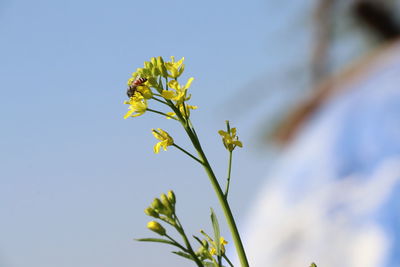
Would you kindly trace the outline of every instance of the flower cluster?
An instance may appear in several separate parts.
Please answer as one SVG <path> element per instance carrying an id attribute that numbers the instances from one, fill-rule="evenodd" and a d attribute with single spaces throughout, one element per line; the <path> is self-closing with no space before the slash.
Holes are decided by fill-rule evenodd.
<path id="1" fill-rule="evenodd" d="M 161 194 L 160 198 L 155 198 L 149 207 L 147 207 L 144 211 L 146 215 L 159 219 L 172 225 L 176 225 L 175 214 L 175 210 L 176 198 L 174 193 L 171 189 L 167 194 Z M 150 221 L 147 226 L 147 228 L 161 235 L 165 235 L 166 231 L 164 227 L 159 223 L 155 221 Z"/>
<path id="2" fill-rule="evenodd" d="M 178 79 L 182 74 L 186 66 L 183 64 L 184 58 L 183 58 L 176 62 L 173 56 L 170 61 L 164 63 L 164 59 L 161 57 L 153 58 L 149 61 L 144 62 L 143 68 L 139 68 L 133 73 L 131 78 L 129 78 L 127 83 L 129 100 L 124 102 L 124 103 L 129 105 L 129 111 L 125 114 L 124 118 L 135 117 L 142 115 L 147 111 L 152 111 L 164 115 L 168 118 L 188 118 L 190 114 L 189 110 L 198 108 L 195 106 L 189 105 L 186 103 L 192 95 L 188 94 L 188 90 L 195 78 L 189 78 L 185 84 L 179 84 Z M 173 112 L 168 112 L 166 113 L 148 108 L 148 100 L 153 100 L 166 105 L 173 109 Z"/>
<path id="3" fill-rule="evenodd" d="M 229 243 L 221 236 L 219 238 L 219 242 L 215 242 L 211 237 L 202 230 L 201 229 L 201 234 L 206 237 L 201 242 L 201 247 L 197 250 L 196 254 L 201 258 L 204 259 L 208 259 L 212 260 L 214 255 L 215 256 L 221 256 L 225 255 L 225 245 Z M 218 248 L 220 252 L 218 254 Z"/>
<path id="4" fill-rule="evenodd" d="M 130 105 L 124 119 L 140 116 L 147 112 L 156 113 L 181 124 L 189 138 L 197 154 L 193 153 L 178 145 L 175 141 L 167 132 L 160 128 L 152 129 L 152 133 L 158 141 L 153 148 L 154 153 L 158 154 L 162 148 L 165 152 L 171 146 L 179 150 L 200 164 L 206 171 L 215 190 L 225 215 L 232 234 L 233 240 L 243 267 L 249 267 L 234 221 L 228 202 L 228 196 L 232 158 L 232 152 L 236 146 L 242 147 L 242 143 L 238 139 L 235 128 L 231 129 L 227 121 L 227 131 L 219 131 L 224 145 L 229 152 L 228 173 L 225 192 L 223 194 L 220 184 L 211 167 L 202 148 L 197 134 L 191 121 L 190 111 L 198 108 L 188 103 L 192 96 L 188 92 L 195 78 L 189 78 L 184 84 L 178 81 L 185 69 L 184 57 L 176 62 L 174 56 L 166 63 L 162 57 L 153 58 L 149 61 L 144 62 L 144 66 L 136 70 L 128 81 L 128 87 L 127 94 L 130 99 L 123 103 Z M 224 266 L 223 261 L 233 266 L 225 253 L 225 247 L 227 243 L 220 233 L 219 225 L 216 214 L 211 208 L 211 218 L 214 234 L 213 239 L 202 230 L 203 240 L 196 236 L 192 236 L 201 246 L 195 252 L 175 211 L 176 199 L 174 191 L 170 191 L 166 194 L 161 194 L 160 198 L 155 198 L 151 204 L 145 209 L 145 213 L 154 219 L 148 222 L 147 228 L 158 234 L 159 238 L 147 238 L 137 239 L 138 241 L 162 243 L 171 245 L 180 250 L 172 252 L 177 255 L 193 261 L 198 267 L 213 266 L 220 267 Z M 181 236 L 182 242 L 169 235 L 170 229 L 175 230 Z M 150 107 L 151 102 L 169 110 L 166 110 Z"/>
<path id="5" fill-rule="evenodd" d="M 148 222 L 147 228 L 161 236 L 161 238 L 148 238 L 136 239 L 139 241 L 164 243 L 172 245 L 180 249 L 180 251 L 174 251 L 173 253 L 196 262 L 198 266 L 219 266 L 222 258 L 231 263 L 225 254 L 225 246 L 227 242 L 223 237 L 219 235 L 219 229 L 217 220 L 213 210 L 211 216 L 214 230 L 215 238 L 212 238 L 202 230 L 199 232 L 204 236 L 203 240 L 193 234 L 193 238 L 200 244 L 200 248 L 196 251 L 193 250 L 189 240 L 185 233 L 184 229 L 177 216 L 175 208 L 176 202 L 176 197 L 173 191 L 171 190 L 166 194 L 161 194 L 160 198 L 155 198 L 151 204 L 144 210 L 145 214 L 156 219 Z M 180 243 L 169 235 L 165 227 L 160 223 L 165 223 L 176 230 L 182 237 L 185 244 Z"/>

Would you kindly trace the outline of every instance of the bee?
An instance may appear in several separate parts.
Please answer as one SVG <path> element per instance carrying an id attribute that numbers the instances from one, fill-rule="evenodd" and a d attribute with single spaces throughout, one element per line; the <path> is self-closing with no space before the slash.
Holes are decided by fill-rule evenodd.
<path id="1" fill-rule="evenodd" d="M 127 93 L 128 97 L 132 97 L 137 90 L 137 87 L 141 85 L 147 81 L 147 78 L 145 78 L 139 77 L 135 79 L 128 88 L 127 91 Z"/>

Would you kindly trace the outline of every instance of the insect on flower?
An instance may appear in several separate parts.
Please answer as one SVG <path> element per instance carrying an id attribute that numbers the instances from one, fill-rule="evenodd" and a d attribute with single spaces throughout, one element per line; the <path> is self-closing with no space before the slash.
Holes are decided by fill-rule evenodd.
<path id="1" fill-rule="evenodd" d="M 133 81 L 129 86 L 127 90 L 127 93 L 128 97 L 132 97 L 136 91 L 138 86 L 139 86 L 146 82 L 147 80 L 147 78 L 138 77 L 138 78 Z"/>

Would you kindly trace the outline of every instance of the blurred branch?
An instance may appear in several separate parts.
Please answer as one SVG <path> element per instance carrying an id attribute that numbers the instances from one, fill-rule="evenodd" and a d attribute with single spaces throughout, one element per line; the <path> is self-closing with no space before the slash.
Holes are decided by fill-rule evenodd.
<path id="1" fill-rule="evenodd" d="M 327 75 L 328 71 L 328 53 L 332 36 L 332 27 L 333 15 L 332 9 L 336 0 L 320 0 L 317 4 L 314 15 L 315 35 L 315 39 L 311 62 L 311 66 L 312 84 L 314 85 L 320 82 Z"/>

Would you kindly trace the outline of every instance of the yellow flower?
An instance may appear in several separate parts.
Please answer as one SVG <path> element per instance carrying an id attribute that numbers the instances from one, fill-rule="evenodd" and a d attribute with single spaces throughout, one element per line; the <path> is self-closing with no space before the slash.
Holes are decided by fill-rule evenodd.
<path id="1" fill-rule="evenodd" d="M 186 117 L 189 117 L 190 115 L 190 109 L 192 109 L 193 110 L 199 108 L 196 106 L 186 104 L 185 107 L 182 103 L 179 108 L 179 109 L 181 113 L 182 114 Z"/>
<path id="2" fill-rule="evenodd" d="M 183 56 L 179 61 L 175 62 L 174 56 L 171 56 L 171 61 L 169 62 L 165 62 L 164 64 L 166 69 L 169 71 L 168 76 L 168 77 L 173 78 L 177 78 L 183 73 L 185 65 L 183 64 L 184 58 Z"/>
<path id="3" fill-rule="evenodd" d="M 225 245 L 228 243 L 221 235 L 220 240 L 220 245 L 221 253 L 224 254 L 225 252 Z M 216 255 L 217 253 L 216 246 L 213 241 L 212 243 L 213 247 L 211 248 L 210 249 L 210 254 L 212 255 Z"/>
<path id="4" fill-rule="evenodd" d="M 227 150 L 232 151 L 234 150 L 236 146 L 242 147 L 243 146 L 241 141 L 238 140 L 238 136 L 236 136 L 236 128 L 232 128 L 227 131 L 225 131 L 221 130 L 217 132 L 222 136 L 222 139 L 223 143 Z"/>
<path id="5" fill-rule="evenodd" d="M 144 114 L 148 106 L 147 104 L 147 100 L 138 92 L 134 92 L 136 93 L 128 100 L 130 101 L 124 101 L 124 104 L 129 104 L 129 111 L 124 115 L 124 119 L 126 119 L 129 117 L 136 117 L 141 115 Z"/>
<path id="6" fill-rule="evenodd" d="M 153 147 L 154 153 L 158 154 L 161 147 L 166 151 L 168 146 L 170 146 L 174 144 L 174 141 L 172 137 L 166 132 L 159 128 L 157 130 L 153 129 L 152 128 L 152 132 L 155 138 L 156 138 L 161 141 L 159 142 Z"/>
<path id="7" fill-rule="evenodd" d="M 174 90 L 164 90 L 162 91 L 162 95 L 165 99 L 172 100 L 176 101 L 179 104 L 190 99 L 190 95 L 186 97 L 187 91 L 187 90 L 191 85 L 192 81 L 193 83 L 194 78 L 192 77 L 193 78 L 189 78 L 185 86 L 181 86 L 176 80 L 172 80 L 168 82 L 169 89 L 170 88 Z"/>
<path id="8" fill-rule="evenodd" d="M 216 255 L 217 253 L 217 245 L 215 241 L 207 234 L 202 230 L 199 231 L 207 238 L 209 244 L 211 245 L 210 250 L 209 248 L 209 253 L 212 255 Z M 229 243 L 221 236 L 220 235 L 219 244 L 222 256 L 225 252 L 225 245 Z M 207 242 L 205 239 L 206 243 L 208 243 Z M 207 246 L 208 248 L 208 245 Z"/>
<path id="9" fill-rule="evenodd" d="M 142 96 L 146 99 L 148 99 L 152 98 L 153 94 L 151 90 L 148 86 L 144 85 L 142 86 L 137 86 L 136 90 L 138 91 L 136 92 L 140 92 Z"/>

